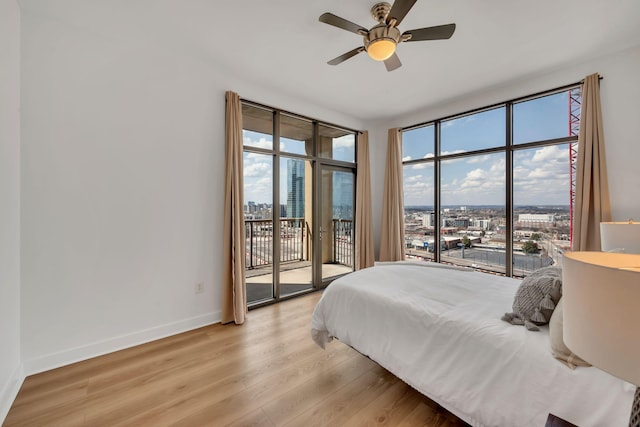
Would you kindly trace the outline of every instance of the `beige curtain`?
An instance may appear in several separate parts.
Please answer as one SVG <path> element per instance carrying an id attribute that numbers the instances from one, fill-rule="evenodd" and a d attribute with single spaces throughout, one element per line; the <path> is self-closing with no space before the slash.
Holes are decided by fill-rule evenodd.
<path id="1" fill-rule="evenodd" d="M 585 78 L 582 88 L 582 97 L 580 127 L 578 143 L 578 152 L 575 203 L 573 237 L 572 248 L 576 251 L 600 251 L 600 222 L 606 222 L 611 220 L 609 194 L 604 142 L 604 134 L 600 101 L 599 74 L 593 74 Z"/>
<path id="2" fill-rule="evenodd" d="M 400 129 L 395 128 L 388 131 L 388 139 L 387 158 L 384 187 L 380 250 L 379 261 L 397 261 L 405 259 L 404 228 L 404 214 L 402 166 L 402 145 Z"/>
<path id="3" fill-rule="evenodd" d="M 374 266 L 374 258 L 373 225 L 371 202 L 370 169 L 368 132 L 364 131 L 358 136 L 357 155 L 356 207 L 355 228 L 355 270 Z"/>
<path id="4" fill-rule="evenodd" d="M 244 323 L 247 312 L 245 278 L 245 234 L 243 204 L 242 109 L 239 95 L 230 91 L 226 91 L 226 129 L 225 133 L 226 151 L 225 196 L 224 207 L 223 262 L 222 295 L 222 323 L 234 322 L 238 324 Z"/>

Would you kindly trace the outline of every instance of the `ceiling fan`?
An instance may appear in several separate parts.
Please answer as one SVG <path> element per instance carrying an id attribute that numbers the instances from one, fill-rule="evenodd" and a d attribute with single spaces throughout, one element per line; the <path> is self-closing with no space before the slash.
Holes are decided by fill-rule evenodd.
<path id="1" fill-rule="evenodd" d="M 361 26 L 328 12 L 321 15 L 319 21 L 354 33 L 363 36 L 364 40 L 363 46 L 358 47 L 335 58 L 328 62 L 329 65 L 337 65 L 364 51 L 373 59 L 379 61 L 384 61 L 387 71 L 393 71 L 402 65 L 395 51 L 398 43 L 409 41 L 419 41 L 449 39 L 453 34 L 456 27 L 455 23 L 411 30 L 401 33 L 397 27 L 405 17 L 417 0 L 396 0 L 392 6 L 386 2 L 376 3 L 371 10 L 371 14 L 378 24 L 368 30 Z"/>

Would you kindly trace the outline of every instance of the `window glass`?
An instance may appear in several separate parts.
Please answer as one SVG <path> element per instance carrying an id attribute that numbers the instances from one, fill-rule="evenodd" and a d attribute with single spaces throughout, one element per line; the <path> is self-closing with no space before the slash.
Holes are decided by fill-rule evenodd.
<path id="1" fill-rule="evenodd" d="M 434 131 L 435 127 L 432 125 L 422 127 L 409 130 L 402 132 L 402 160 L 407 161 L 434 157 L 435 148 L 434 147 Z"/>
<path id="2" fill-rule="evenodd" d="M 324 125 L 320 125 L 319 128 L 318 154 L 320 157 L 347 162 L 355 162 L 355 145 L 356 137 L 354 133 L 349 131 Z"/>
<path id="3" fill-rule="evenodd" d="M 467 266 L 486 271 L 505 273 L 506 238 L 505 179 L 505 153 L 495 153 L 442 161 L 441 180 L 441 216 L 442 224 L 441 233 L 443 250 L 441 256 L 441 261 L 458 265 Z"/>
<path id="4" fill-rule="evenodd" d="M 569 144 L 562 144 L 515 151 L 513 169 L 513 189 L 514 213 L 513 220 L 514 276 L 525 276 L 539 268 L 551 265 L 561 265 L 563 252 L 570 248 L 570 151 Z"/>
<path id="5" fill-rule="evenodd" d="M 310 160 L 282 157 L 280 159 L 280 207 L 279 211 L 280 223 L 280 286 L 281 296 L 289 295 L 312 288 L 312 270 L 311 261 L 310 230 L 312 206 L 312 166 Z"/>
<path id="6" fill-rule="evenodd" d="M 441 155 L 452 154 L 502 146 L 506 145 L 505 107 L 497 108 L 448 120 L 442 122 L 441 127 Z"/>
<path id="7" fill-rule="evenodd" d="M 433 261 L 435 220 L 434 203 L 434 162 L 424 162 L 410 165 L 403 165 L 404 216 L 405 229 L 404 233 L 406 258 Z"/>
<path id="8" fill-rule="evenodd" d="M 518 144 L 532 142 L 571 136 L 570 115 L 569 91 L 562 92 L 537 98 L 514 104 L 513 107 L 513 143 Z"/>
<path id="9" fill-rule="evenodd" d="M 243 145 L 246 147 L 256 147 L 270 150 L 273 149 L 273 111 L 257 107 L 250 105 L 242 104 L 243 124 Z"/>
<path id="10" fill-rule="evenodd" d="M 245 251 L 245 268 L 247 295 L 247 300 L 249 304 L 273 298 L 273 289 L 271 285 L 273 268 L 273 216 L 272 193 L 273 159 L 272 155 L 247 152 L 243 152 L 244 209 L 246 246 Z"/>
<path id="11" fill-rule="evenodd" d="M 284 152 L 305 155 L 313 155 L 312 145 L 313 139 L 313 126 L 312 122 L 284 114 L 280 114 L 280 150 Z"/>

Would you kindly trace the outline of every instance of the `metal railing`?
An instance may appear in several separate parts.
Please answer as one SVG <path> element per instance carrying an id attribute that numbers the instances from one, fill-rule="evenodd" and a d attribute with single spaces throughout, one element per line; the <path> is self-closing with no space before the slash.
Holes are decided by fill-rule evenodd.
<path id="1" fill-rule="evenodd" d="M 262 220 L 245 220 L 245 233 L 246 243 L 245 260 L 247 269 L 266 266 L 273 263 L 273 220 Z M 280 218 L 280 262 L 301 261 L 308 260 L 311 252 L 311 231 L 309 226 L 303 218 Z M 332 234 L 332 262 L 353 267 L 353 220 L 333 219 Z"/>
<path id="2" fill-rule="evenodd" d="M 246 252 L 246 268 L 251 269 L 256 267 L 265 266 L 273 263 L 273 224 L 272 220 L 245 220 Z M 306 230 L 304 218 L 282 218 L 280 221 L 280 262 L 295 261 L 301 261 L 305 259 L 305 254 L 304 245 Z"/>
<path id="3" fill-rule="evenodd" d="M 353 220 L 337 219 L 333 219 L 333 230 L 332 234 L 333 240 L 333 254 L 332 258 L 334 263 L 345 265 L 353 267 Z"/>

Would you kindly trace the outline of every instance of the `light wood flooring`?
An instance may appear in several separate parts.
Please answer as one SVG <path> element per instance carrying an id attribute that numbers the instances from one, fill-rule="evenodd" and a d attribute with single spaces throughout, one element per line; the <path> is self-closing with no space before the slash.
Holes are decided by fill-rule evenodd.
<path id="1" fill-rule="evenodd" d="M 461 426 L 465 424 L 373 362 L 342 343 L 334 341 L 323 351 L 310 339 L 310 317 L 320 293 L 309 295 L 251 311 L 245 325 L 213 325 L 32 376 L 26 379 L 5 421 L 6 426 L 305 426 Z"/>

